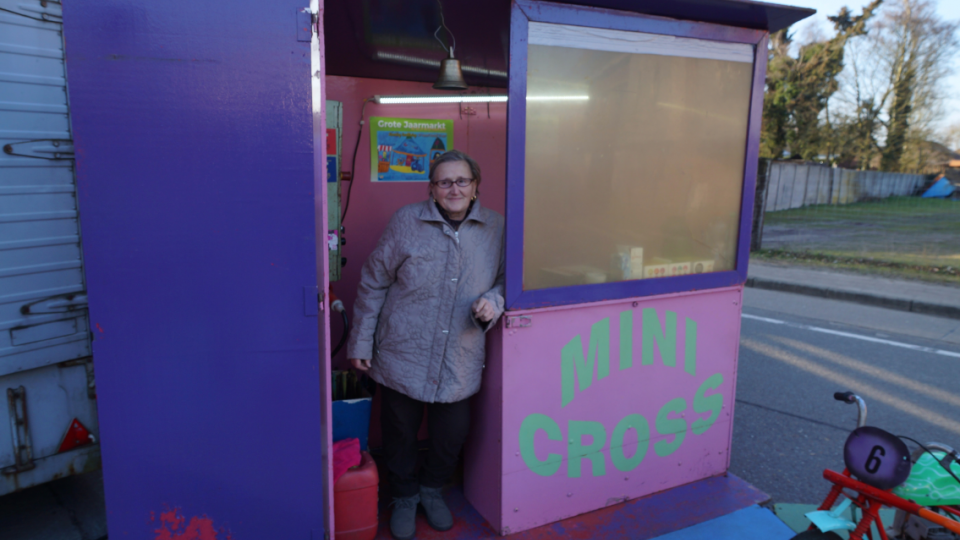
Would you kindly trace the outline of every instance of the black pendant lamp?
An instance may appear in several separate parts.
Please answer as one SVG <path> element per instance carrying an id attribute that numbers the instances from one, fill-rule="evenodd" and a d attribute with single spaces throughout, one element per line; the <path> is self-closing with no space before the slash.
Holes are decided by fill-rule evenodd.
<path id="1" fill-rule="evenodd" d="M 442 5 L 439 0 L 440 8 L 441 25 L 435 32 L 435 37 L 449 54 L 448 58 L 441 61 L 440 68 L 440 72 L 437 80 L 432 87 L 439 90 L 466 90 L 468 86 L 464 79 L 460 63 L 454 56 L 455 42 L 455 38 L 450 30 L 445 24 Z M 451 38 L 451 45 L 448 49 L 437 35 L 441 28 L 445 29 Z"/>
<path id="2" fill-rule="evenodd" d="M 449 50 L 449 57 L 441 61 L 440 72 L 437 80 L 432 87 L 440 90 L 466 90 L 468 86 L 463 77 L 460 61 L 454 58 L 454 51 L 452 47 Z"/>

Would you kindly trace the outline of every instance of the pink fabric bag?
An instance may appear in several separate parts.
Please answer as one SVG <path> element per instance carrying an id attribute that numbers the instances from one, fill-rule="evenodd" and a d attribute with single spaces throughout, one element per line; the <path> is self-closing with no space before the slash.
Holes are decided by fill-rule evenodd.
<path id="1" fill-rule="evenodd" d="M 334 457 L 333 455 L 334 484 L 349 468 L 357 466 L 361 463 L 360 445 L 358 438 L 348 438 L 334 443 L 333 447 Z"/>

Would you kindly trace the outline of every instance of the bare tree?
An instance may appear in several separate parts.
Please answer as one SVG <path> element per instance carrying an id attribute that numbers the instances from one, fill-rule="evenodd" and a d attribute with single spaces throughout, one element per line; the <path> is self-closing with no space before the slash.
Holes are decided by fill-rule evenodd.
<path id="1" fill-rule="evenodd" d="M 846 7 L 842 7 L 837 15 L 828 17 L 834 26 L 835 33 L 829 40 L 813 34 L 807 43 L 800 45 L 796 57 L 790 54 L 793 36 L 785 29 L 771 35 L 768 57 L 768 66 L 761 141 L 761 153 L 762 157 L 777 158 L 789 149 L 790 154 L 809 160 L 817 159 L 824 150 L 829 154 L 830 115 L 827 108 L 830 98 L 839 88 L 838 77 L 844 69 L 844 50 L 850 39 L 866 34 L 866 24 L 884 0 L 872 0 L 857 16 Z M 821 120 L 825 115 L 827 125 L 825 130 Z"/>
<path id="2" fill-rule="evenodd" d="M 943 144 L 955 152 L 960 152 L 960 120 L 954 122 L 943 130 L 941 137 Z"/>
<path id="3" fill-rule="evenodd" d="M 853 46 L 849 54 L 850 70 L 845 75 L 846 121 L 858 123 L 865 128 L 847 134 L 862 137 L 855 145 L 862 157 L 866 148 L 873 145 L 880 156 L 880 169 L 892 171 L 917 171 L 923 168 L 926 147 L 942 114 L 942 105 L 947 91 L 943 86 L 960 45 L 958 38 L 959 21 L 943 21 L 936 12 L 936 0 L 888 0 L 871 26 L 866 40 Z M 870 125 L 875 119 L 880 132 L 870 132 Z"/>

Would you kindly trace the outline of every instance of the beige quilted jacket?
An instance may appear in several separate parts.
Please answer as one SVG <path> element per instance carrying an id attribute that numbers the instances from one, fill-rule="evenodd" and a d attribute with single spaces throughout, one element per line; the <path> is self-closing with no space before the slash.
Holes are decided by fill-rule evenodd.
<path id="1" fill-rule="evenodd" d="M 404 206 L 392 217 L 377 246 L 363 266 L 347 353 L 349 358 L 372 359 L 371 377 L 379 383 L 420 401 L 449 403 L 465 399 L 479 391 L 485 357 L 485 331 L 492 327 L 504 310 L 503 261 L 504 218 L 496 212 L 482 207 L 477 200 L 457 232 L 445 221 L 431 200 Z M 496 309 L 496 317 L 485 325 L 473 317 L 471 306 L 480 297 L 486 298 Z"/>

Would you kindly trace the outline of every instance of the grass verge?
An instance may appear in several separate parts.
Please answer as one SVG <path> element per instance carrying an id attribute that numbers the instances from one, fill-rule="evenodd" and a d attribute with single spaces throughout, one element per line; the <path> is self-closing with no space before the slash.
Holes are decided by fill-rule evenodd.
<path id="1" fill-rule="evenodd" d="M 779 249 L 763 249 L 750 254 L 752 259 L 767 262 L 795 264 L 820 269 L 853 271 L 859 273 L 898 279 L 907 279 L 960 286 L 960 268 L 949 265 L 923 265 L 875 259 L 867 257 L 853 257 L 841 254 L 824 252 L 794 251 Z"/>
<path id="2" fill-rule="evenodd" d="M 904 227 L 908 230 L 913 230 L 915 226 L 928 227 L 932 221 L 951 231 L 960 231 L 960 201 L 945 199 L 929 199 L 918 197 L 896 196 L 878 200 L 869 200 L 843 205 L 812 205 L 794 209 L 766 212 L 766 222 L 798 223 L 804 222 L 814 225 L 829 226 L 836 222 L 855 222 L 888 223 L 893 228 Z"/>

